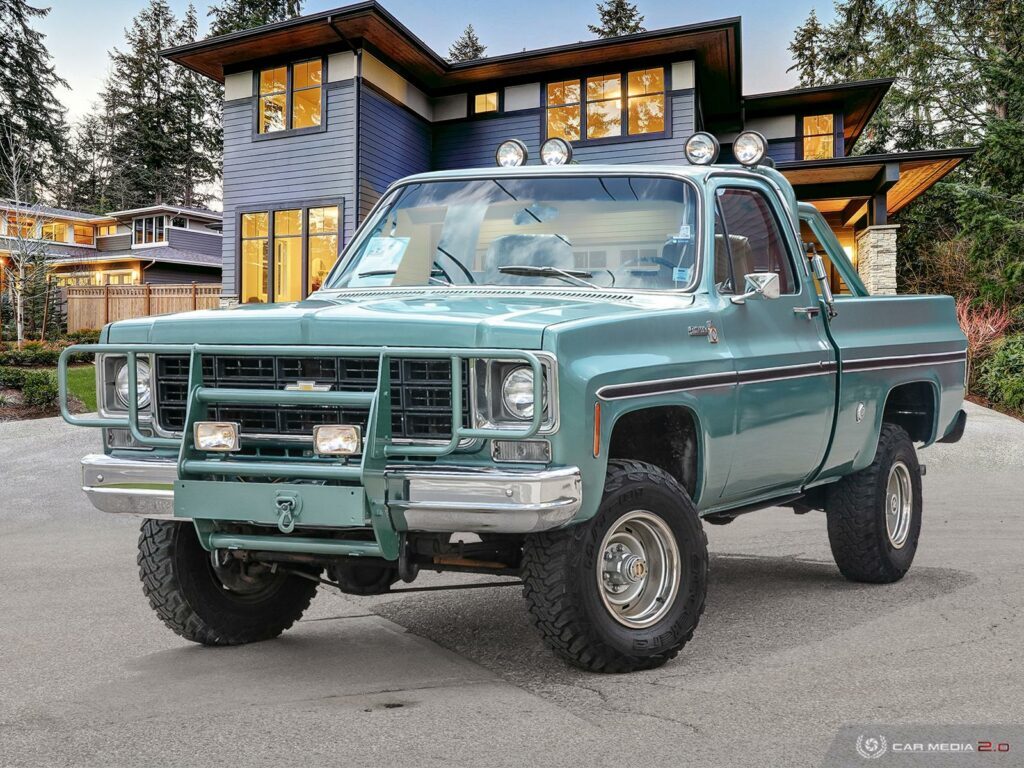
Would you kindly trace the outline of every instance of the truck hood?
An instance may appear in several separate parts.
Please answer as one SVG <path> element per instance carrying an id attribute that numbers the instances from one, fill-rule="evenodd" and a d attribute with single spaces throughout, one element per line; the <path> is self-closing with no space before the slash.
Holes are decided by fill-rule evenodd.
<path id="1" fill-rule="evenodd" d="M 307 345 L 477 347 L 541 349 L 545 329 L 558 324 L 614 315 L 649 312 L 653 308 L 681 307 L 690 305 L 692 297 L 666 294 L 636 294 L 627 292 L 502 289 L 438 289 L 417 292 L 380 290 L 355 294 L 324 294 L 296 304 L 247 305 L 228 310 L 210 310 L 116 322 L 108 329 L 110 343 L 193 343 Z"/>

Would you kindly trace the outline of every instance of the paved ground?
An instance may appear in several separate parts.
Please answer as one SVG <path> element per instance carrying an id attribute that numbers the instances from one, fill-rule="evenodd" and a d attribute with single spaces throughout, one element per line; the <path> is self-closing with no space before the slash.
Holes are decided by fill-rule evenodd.
<path id="1" fill-rule="evenodd" d="M 93 512 L 77 489 L 77 458 L 95 449 L 96 434 L 51 420 L 0 426 L 0 766 L 165 765 L 445 766 L 608 765 L 810 766 L 819 764 L 839 726 L 845 723 L 1024 723 L 1024 501 L 1024 424 L 972 407 L 967 435 L 958 446 L 936 446 L 922 455 L 927 465 L 924 535 L 914 568 L 902 583 L 881 588 L 842 581 L 831 562 L 822 515 L 773 510 L 748 516 L 727 527 L 708 527 L 713 556 L 707 610 L 695 639 L 675 662 L 653 672 L 611 677 L 577 673 L 544 651 L 529 623 L 516 588 L 349 599 L 322 589 L 308 617 L 280 640 L 234 649 L 203 649 L 178 640 L 152 615 L 140 591 L 134 562 L 137 523 Z"/>

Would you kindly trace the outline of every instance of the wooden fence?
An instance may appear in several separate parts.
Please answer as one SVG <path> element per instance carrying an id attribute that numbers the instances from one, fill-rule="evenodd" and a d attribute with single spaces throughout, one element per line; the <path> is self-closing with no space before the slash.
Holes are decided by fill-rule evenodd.
<path id="1" fill-rule="evenodd" d="M 193 283 L 186 285 L 140 285 L 134 286 L 112 285 L 93 287 L 67 287 L 67 311 L 68 331 L 102 328 L 106 323 L 125 319 L 201 309 L 218 308 L 220 304 L 221 286 L 217 284 L 202 284 Z"/>

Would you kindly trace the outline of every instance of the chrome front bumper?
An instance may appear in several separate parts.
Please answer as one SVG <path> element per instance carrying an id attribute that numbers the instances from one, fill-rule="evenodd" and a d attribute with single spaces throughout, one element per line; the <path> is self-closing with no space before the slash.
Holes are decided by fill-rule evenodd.
<path id="1" fill-rule="evenodd" d="M 570 521 L 582 504 L 582 483 L 579 469 L 575 467 L 515 470 L 492 468 L 392 467 L 386 471 L 387 506 L 398 530 L 430 532 L 482 532 L 523 534 L 554 529 Z M 86 456 L 82 461 L 83 489 L 93 506 L 105 512 L 161 519 L 175 519 L 173 483 L 178 479 L 176 461 L 148 458 L 128 459 L 99 454 Z"/>

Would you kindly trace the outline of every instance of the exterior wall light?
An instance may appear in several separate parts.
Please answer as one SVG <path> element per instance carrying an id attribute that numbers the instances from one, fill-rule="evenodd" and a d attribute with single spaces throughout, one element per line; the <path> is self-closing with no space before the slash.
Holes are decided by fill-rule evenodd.
<path id="1" fill-rule="evenodd" d="M 684 150 L 688 162 L 694 165 L 710 165 L 715 163 L 719 157 L 720 149 L 719 143 L 715 137 L 709 133 L 703 132 L 697 132 L 690 136 L 685 143 Z"/>
<path id="2" fill-rule="evenodd" d="M 526 145 L 521 141 L 517 139 L 510 139 L 501 143 L 498 147 L 496 153 L 496 164 L 500 167 L 516 167 L 525 165 L 528 157 L 528 153 Z"/>

